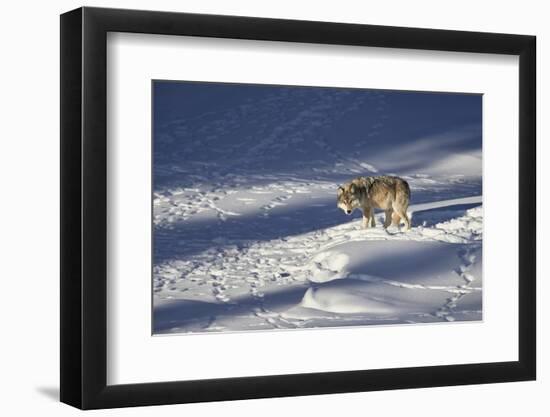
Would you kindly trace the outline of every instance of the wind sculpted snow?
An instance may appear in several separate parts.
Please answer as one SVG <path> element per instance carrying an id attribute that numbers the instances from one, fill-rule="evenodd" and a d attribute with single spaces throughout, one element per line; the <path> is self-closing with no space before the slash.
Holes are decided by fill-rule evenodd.
<path id="1" fill-rule="evenodd" d="M 482 253 L 483 217 L 481 193 L 481 97 L 475 96 L 316 88 L 269 87 L 162 82 L 155 86 L 154 168 L 153 219 L 154 224 L 153 293 L 153 333 L 182 333 L 480 320 L 482 316 Z M 411 187 L 412 231 L 406 232 L 392 225 L 387 231 L 382 228 L 382 212 L 376 215 L 377 226 L 373 229 L 361 229 L 360 212 L 347 217 L 336 206 L 336 186 L 358 175 L 396 174 L 407 180 Z"/>

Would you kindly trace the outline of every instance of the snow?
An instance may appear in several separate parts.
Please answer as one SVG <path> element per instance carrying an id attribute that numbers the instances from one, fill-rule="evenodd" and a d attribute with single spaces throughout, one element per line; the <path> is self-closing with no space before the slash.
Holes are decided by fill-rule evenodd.
<path id="1" fill-rule="evenodd" d="M 457 112 L 456 102 L 448 112 L 422 95 L 425 112 L 415 109 L 415 118 L 402 116 L 411 132 L 431 123 L 433 112 L 439 112 L 438 132 L 424 132 L 422 137 L 408 135 L 406 128 L 392 120 L 411 111 L 396 93 L 323 89 L 266 88 L 260 92 L 247 92 L 237 104 L 233 95 L 220 95 L 216 110 L 187 110 L 184 118 L 156 124 L 155 131 L 153 214 L 154 230 L 153 308 L 155 333 L 183 333 L 441 322 L 482 320 L 482 253 L 483 219 L 481 188 L 481 127 Z M 336 187 L 357 175 L 396 174 L 410 182 L 412 230 L 394 226 L 386 230 L 382 227 L 383 213 L 376 213 L 376 228 L 363 229 L 358 211 L 347 217 L 336 206 Z M 357 133 L 365 126 L 369 129 L 358 138 Z M 217 90 L 213 87 L 205 93 L 215 95 Z"/>

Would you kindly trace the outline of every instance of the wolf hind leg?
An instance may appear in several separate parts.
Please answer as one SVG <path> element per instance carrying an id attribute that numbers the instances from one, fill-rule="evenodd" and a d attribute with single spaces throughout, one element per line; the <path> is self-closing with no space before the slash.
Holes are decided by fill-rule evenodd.
<path id="1" fill-rule="evenodd" d="M 410 230 L 411 228 L 411 223 L 406 211 L 407 210 L 406 206 L 405 208 L 401 207 L 397 212 L 404 222 L 405 224 L 406 230 Z"/>
<path id="2" fill-rule="evenodd" d="M 396 194 L 396 198 L 392 205 L 394 211 L 401 219 L 405 224 L 406 230 L 410 230 L 411 226 L 410 220 L 407 214 L 407 211 L 409 203 L 410 192 L 407 185 L 401 189 L 397 190 Z"/>
<path id="3" fill-rule="evenodd" d="M 370 215 L 369 213 L 370 219 L 370 227 L 374 228 L 376 226 L 374 214 L 374 211 L 371 207 L 370 211 Z"/>
<path id="4" fill-rule="evenodd" d="M 388 228 L 392 223 L 392 217 L 393 209 L 391 208 L 385 210 L 385 215 L 384 228 Z"/>
<path id="5" fill-rule="evenodd" d="M 396 212 L 394 211 L 391 216 L 392 220 L 392 224 L 399 226 L 401 220 L 401 216 Z"/>

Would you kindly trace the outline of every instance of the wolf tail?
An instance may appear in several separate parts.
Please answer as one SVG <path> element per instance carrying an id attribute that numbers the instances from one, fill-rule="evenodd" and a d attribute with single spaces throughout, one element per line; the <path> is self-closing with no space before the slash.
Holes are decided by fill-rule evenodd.
<path id="1" fill-rule="evenodd" d="M 403 184 L 404 190 L 408 199 L 410 199 L 410 189 L 409 185 L 407 181 L 403 180 Z"/>

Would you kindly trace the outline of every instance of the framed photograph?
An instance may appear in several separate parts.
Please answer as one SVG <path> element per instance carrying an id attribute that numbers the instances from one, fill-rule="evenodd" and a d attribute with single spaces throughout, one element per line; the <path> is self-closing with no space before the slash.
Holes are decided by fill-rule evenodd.
<path id="1" fill-rule="evenodd" d="M 531 36 L 227 16 L 93 8 L 82 8 L 61 15 L 61 402 L 86 409 L 532 380 L 536 377 L 535 37 Z"/>

